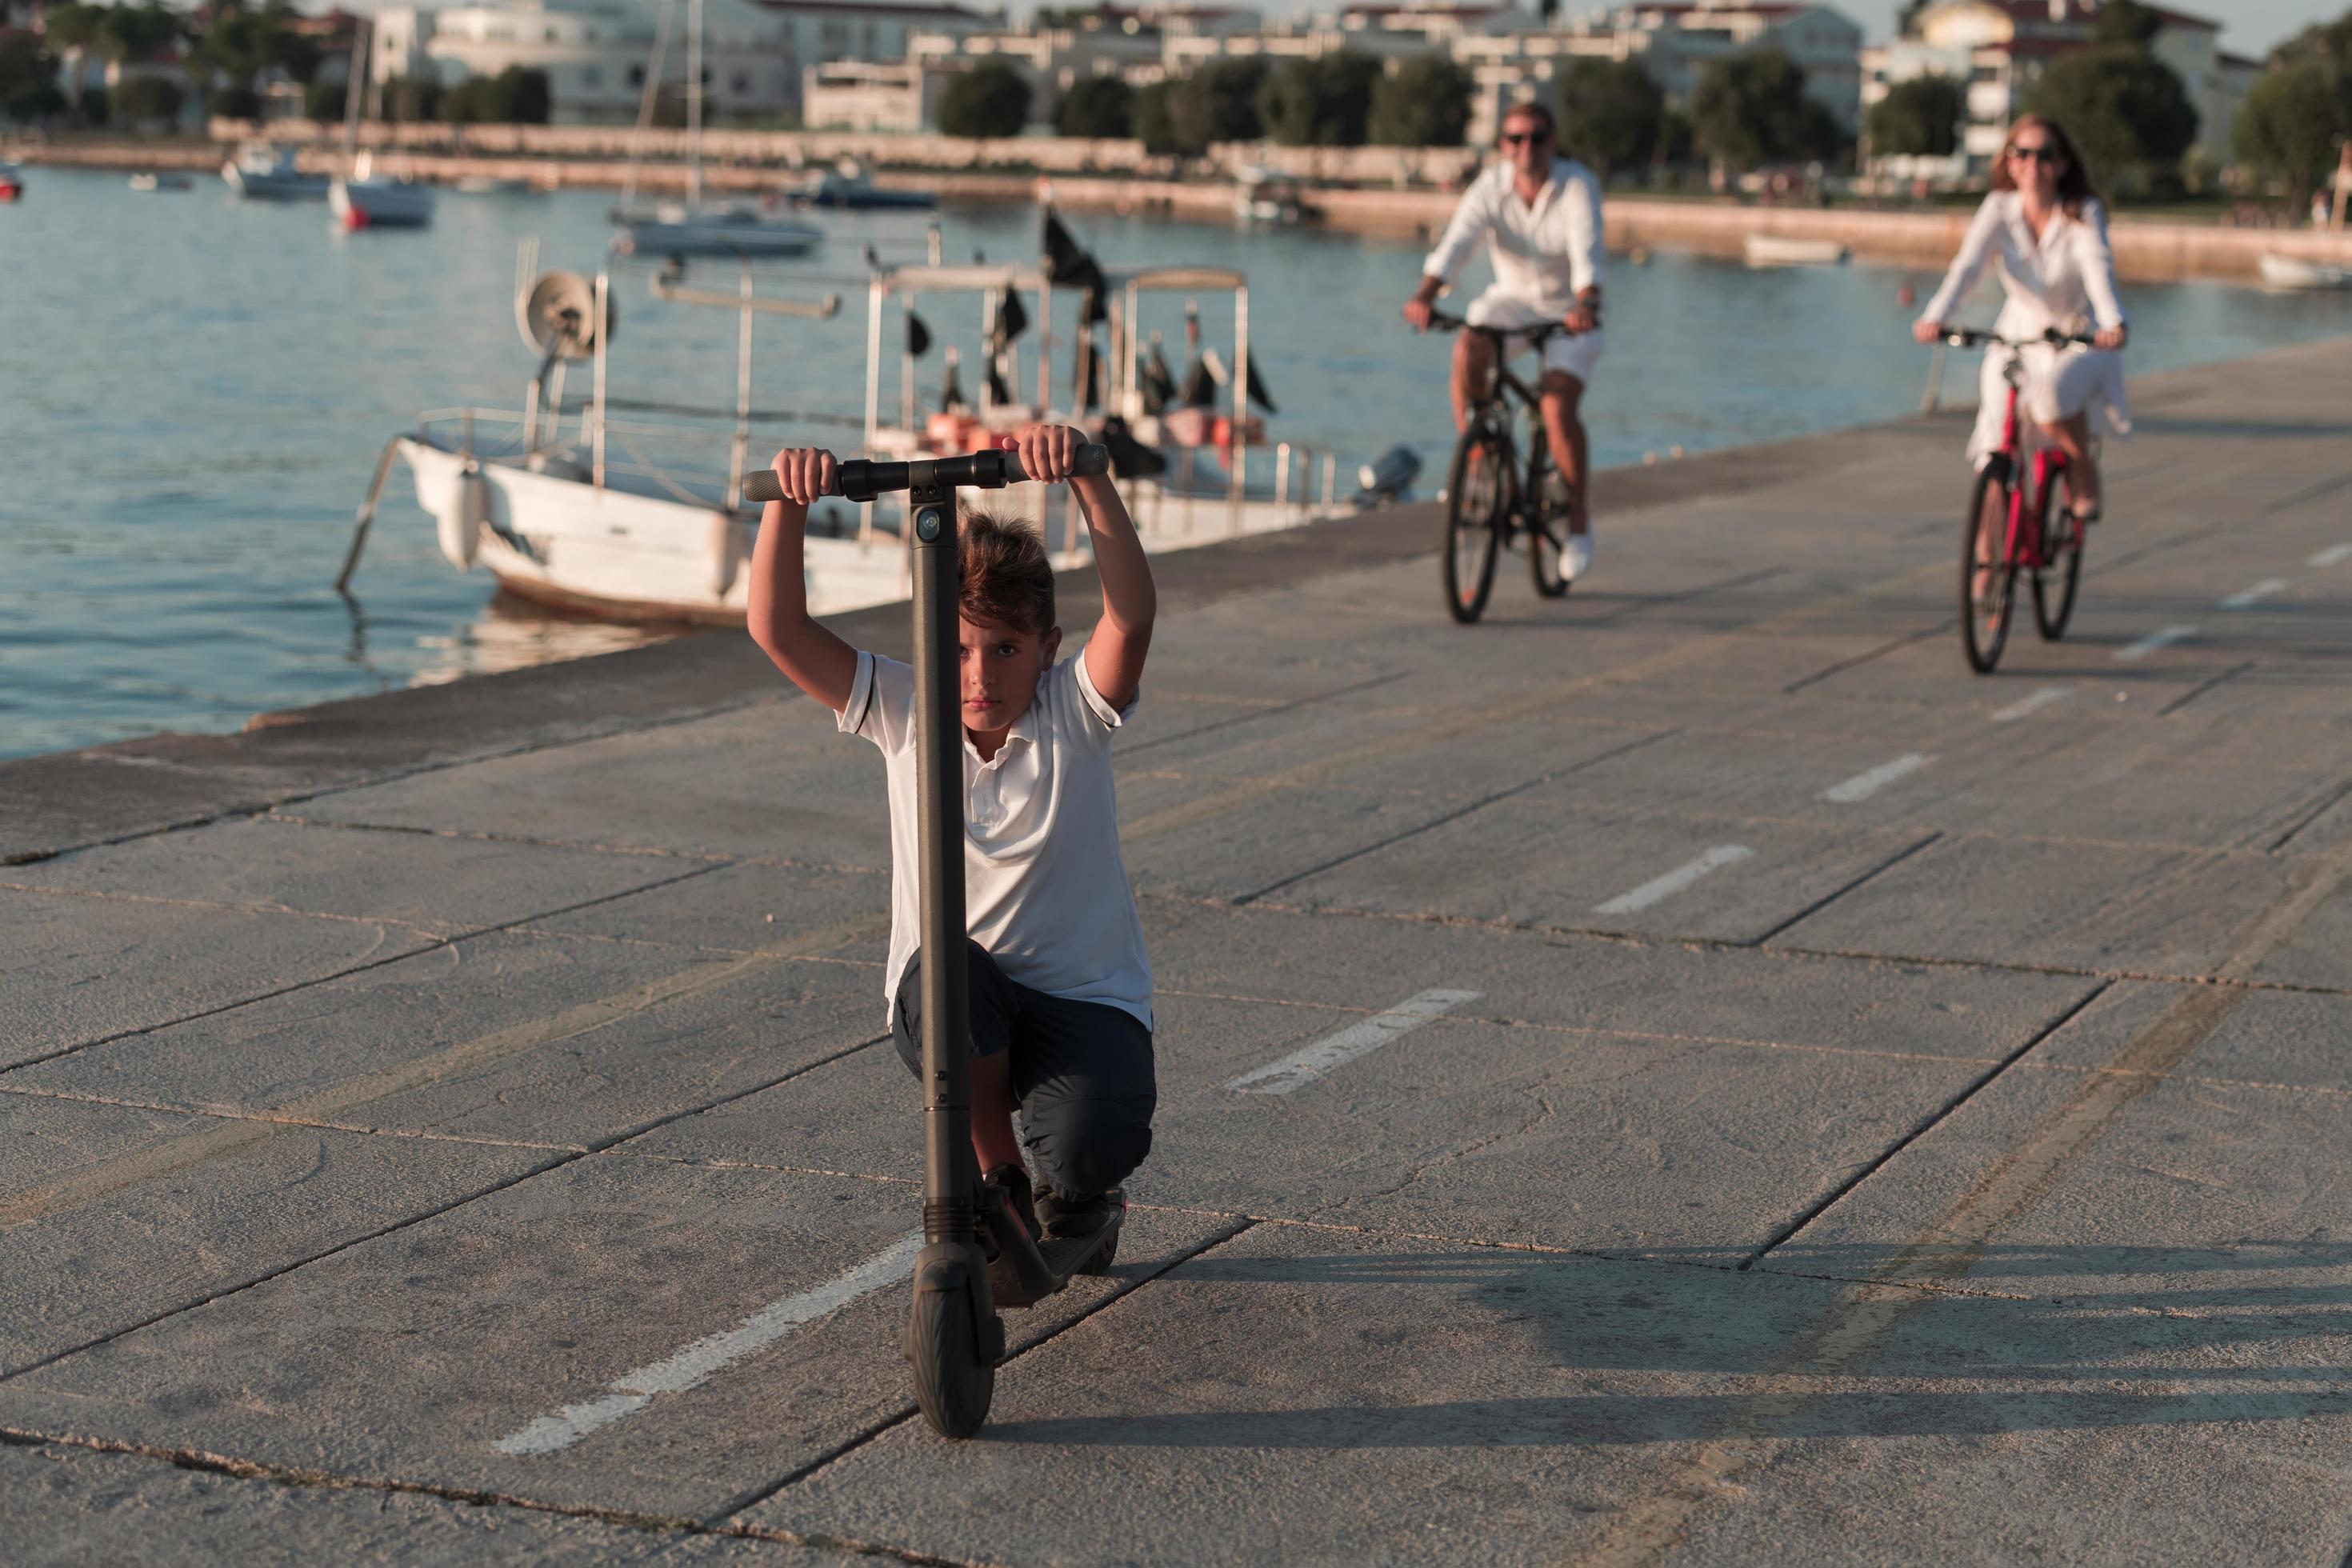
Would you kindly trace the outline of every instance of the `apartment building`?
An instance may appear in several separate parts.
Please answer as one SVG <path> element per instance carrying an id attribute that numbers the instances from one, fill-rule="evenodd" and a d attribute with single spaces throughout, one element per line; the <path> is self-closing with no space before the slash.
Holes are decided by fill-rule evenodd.
<path id="1" fill-rule="evenodd" d="M 2034 80 L 2052 60 L 2092 43 L 2097 19 L 2096 0 L 1940 0 L 1916 17 L 1912 35 L 1863 52 L 1864 104 L 1875 103 L 1895 82 L 1938 74 L 1967 84 L 1962 150 L 1951 160 L 1953 175 L 1975 173 L 1989 165 Z M 2221 50 L 2219 21 L 2167 7 L 2152 7 L 2163 24 L 2150 44 L 2151 53 L 2179 76 L 2199 118 L 2197 145 L 2217 164 L 2231 158 L 2236 120 L 2262 65 Z"/>

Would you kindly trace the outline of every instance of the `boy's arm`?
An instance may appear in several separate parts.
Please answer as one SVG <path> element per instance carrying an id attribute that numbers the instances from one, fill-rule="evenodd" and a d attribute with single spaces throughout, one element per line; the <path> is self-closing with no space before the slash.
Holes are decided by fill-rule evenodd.
<path id="1" fill-rule="evenodd" d="M 1113 479 L 1107 474 L 1071 478 L 1070 469 L 1084 436 L 1069 427 L 1038 426 L 1024 430 L 1013 441 L 1022 457 L 1024 469 L 1034 478 L 1047 479 L 1067 478 L 1087 521 L 1104 612 L 1085 647 L 1086 673 L 1097 693 L 1116 710 L 1124 711 L 1137 697 L 1156 615 L 1156 594 L 1146 555 Z"/>
<path id="2" fill-rule="evenodd" d="M 823 450 L 788 449 L 779 453 L 772 464 L 786 499 L 765 506 L 753 556 L 748 595 L 747 628 L 753 640 L 803 692 L 838 713 L 849 701 L 857 668 L 857 652 L 808 613 L 804 571 L 804 537 L 808 504 L 830 487 L 835 473 L 834 458 Z"/>

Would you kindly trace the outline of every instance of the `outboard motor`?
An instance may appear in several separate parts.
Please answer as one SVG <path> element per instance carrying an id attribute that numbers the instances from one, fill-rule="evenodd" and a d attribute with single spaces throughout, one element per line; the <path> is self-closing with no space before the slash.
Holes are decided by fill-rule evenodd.
<path id="1" fill-rule="evenodd" d="M 1409 447 L 1399 443 L 1360 469 L 1360 490 L 1355 501 L 1361 508 L 1405 500 L 1422 468 L 1422 458 Z"/>

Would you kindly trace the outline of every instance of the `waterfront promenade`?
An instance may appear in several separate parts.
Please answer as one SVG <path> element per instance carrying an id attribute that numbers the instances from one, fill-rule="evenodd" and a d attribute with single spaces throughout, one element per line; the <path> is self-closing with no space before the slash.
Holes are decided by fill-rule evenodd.
<path id="1" fill-rule="evenodd" d="M 2352 372 L 2341 342 L 2140 381 L 2070 638 L 2051 646 L 2021 623 L 1998 678 L 1968 675 L 1951 626 L 1965 420 L 1947 416 L 1604 476 L 1599 576 L 1556 605 L 1507 568 L 1485 625 L 1444 618 L 1426 506 L 1170 557 L 1144 706 L 1118 749 L 1126 842 L 1159 979 L 1160 1131 L 1115 1274 L 1022 1314 L 983 1436 L 949 1446 L 916 1419 L 898 1342 L 918 1192 L 915 1094 L 880 1032 L 887 843 L 877 763 L 730 637 L 274 717 L 239 737 L 162 738 L 0 768 L 0 1527 L 11 1561 L 1495 1563 L 2018 1560 L 2341 1564 L 2352 1533 Z M 902 648 L 898 609 L 839 622 L 856 641 Z"/>

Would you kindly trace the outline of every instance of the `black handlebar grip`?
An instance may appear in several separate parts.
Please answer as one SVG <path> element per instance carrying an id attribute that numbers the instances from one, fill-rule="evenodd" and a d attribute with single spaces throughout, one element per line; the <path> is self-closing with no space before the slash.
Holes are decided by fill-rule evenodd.
<path id="1" fill-rule="evenodd" d="M 1017 452 L 984 451 L 935 461 L 931 465 L 933 479 L 960 487 L 992 488 L 1028 481 Z M 852 460 L 840 464 L 835 484 L 827 493 L 863 502 L 884 493 L 908 489 L 916 463 Z M 772 468 L 763 468 L 744 476 L 743 495 L 747 502 L 762 503 L 782 500 L 780 483 Z M 1108 447 L 1089 442 L 1077 447 L 1073 465 L 1073 477 L 1099 475 L 1108 471 L 1110 458 Z"/>

